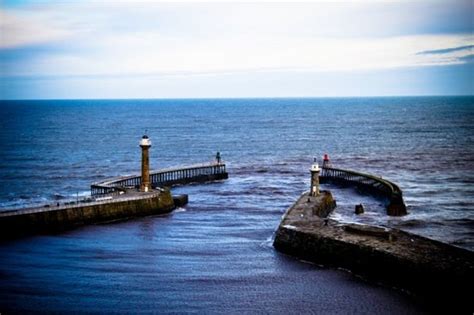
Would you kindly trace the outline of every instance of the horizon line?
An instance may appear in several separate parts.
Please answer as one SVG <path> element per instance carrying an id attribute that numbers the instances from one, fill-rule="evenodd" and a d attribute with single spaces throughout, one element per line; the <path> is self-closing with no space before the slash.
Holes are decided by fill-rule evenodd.
<path id="1" fill-rule="evenodd" d="M 363 95 L 341 96 L 262 96 L 222 97 L 160 97 L 116 98 L 27 98 L 23 99 L 19 98 L 4 99 L 0 99 L 0 102 L 9 101 L 60 101 L 89 100 L 93 101 L 108 100 L 227 100 L 250 99 L 313 99 L 346 98 L 393 98 L 398 97 L 402 98 L 419 97 L 474 97 L 474 94 L 428 94 L 424 95 L 416 94 L 411 95 Z"/>

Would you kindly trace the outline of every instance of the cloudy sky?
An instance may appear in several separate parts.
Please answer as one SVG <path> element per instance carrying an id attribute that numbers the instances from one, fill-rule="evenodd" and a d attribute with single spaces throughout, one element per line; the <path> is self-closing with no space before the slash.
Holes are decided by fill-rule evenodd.
<path id="1" fill-rule="evenodd" d="M 130 98 L 336 96 L 420 95 L 474 94 L 474 1 L 454 0 L 391 1 L 377 0 L 278 2 L 261 1 L 252 3 L 220 1 L 203 3 L 189 0 L 182 2 L 96 0 L 28 1 L 0 0 L 0 98 Z"/>

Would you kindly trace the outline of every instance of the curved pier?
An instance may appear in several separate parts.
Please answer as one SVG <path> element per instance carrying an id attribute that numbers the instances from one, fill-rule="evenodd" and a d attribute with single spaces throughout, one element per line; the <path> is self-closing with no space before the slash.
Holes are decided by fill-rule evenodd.
<path id="1" fill-rule="evenodd" d="M 331 183 L 343 185 L 354 185 L 362 189 L 386 198 L 389 202 L 387 206 L 387 214 L 393 216 L 401 216 L 407 214 L 406 206 L 403 199 L 403 195 L 401 189 L 394 183 L 377 176 L 354 171 L 335 168 L 323 165 L 320 177 L 320 183 Z"/>
<path id="2" fill-rule="evenodd" d="M 150 173 L 150 181 L 152 188 L 163 187 L 170 187 L 175 185 L 216 180 L 227 179 L 228 175 L 225 163 L 215 162 L 214 163 L 200 164 L 188 166 L 164 169 L 152 171 Z M 128 189 L 140 188 L 142 179 L 140 174 L 134 175 L 110 178 L 99 182 L 93 183 L 91 186 L 91 195 L 95 196 L 107 194 L 119 193 Z"/>
<path id="3" fill-rule="evenodd" d="M 279 251 L 309 261 L 324 265 L 347 269 L 368 279 L 405 289 L 417 296 L 436 312 L 450 313 L 457 312 L 471 314 L 474 309 L 470 291 L 466 289 L 474 282 L 474 253 L 470 251 L 393 228 L 368 225 L 343 223 L 333 219 L 329 215 L 336 207 L 336 202 L 329 191 L 319 191 L 319 181 L 347 185 L 355 185 L 361 188 L 386 197 L 390 200 L 387 211 L 389 215 L 401 215 L 407 213 L 400 188 L 391 182 L 376 176 L 352 171 L 334 168 L 329 165 L 329 158 L 325 154 L 322 171 L 315 160 L 310 170 L 311 174 L 310 191 L 303 193 L 297 201 L 286 211 L 276 232 L 273 245 Z"/>
<path id="4" fill-rule="evenodd" d="M 321 191 L 320 195 L 314 196 L 305 192 L 286 212 L 276 232 L 273 245 L 279 251 L 309 261 L 326 266 L 344 268 L 371 281 L 380 282 L 407 290 L 424 302 L 437 313 L 460 313 L 471 314 L 474 309 L 471 291 L 468 289 L 474 281 L 474 253 L 470 251 L 396 229 L 366 225 L 341 223 L 328 217 L 335 204 L 329 191 Z"/>

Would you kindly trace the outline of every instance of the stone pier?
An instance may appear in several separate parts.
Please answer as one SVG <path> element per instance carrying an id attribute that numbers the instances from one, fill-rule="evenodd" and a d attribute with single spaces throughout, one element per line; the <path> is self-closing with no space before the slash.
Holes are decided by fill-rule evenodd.
<path id="1" fill-rule="evenodd" d="M 107 222 L 117 220 L 123 220 L 142 216 L 163 214 L 171 212 L 175 207 L 175 203 L 169 190 L 164 189 L 160 190 L 154 190 L 147 193 L 131 193 L 118 196 L 111 196 L 108 199 L 82 203 L 81 202 L 70 205 L 66 205 L 29 208 L 4 212 L 0 212 L 0 239 L 9 239 L 24 235 L 40 233 L 53 233 L 83 225 L 90 224 Z M 187 202 L 187 195 L 182 195 L 177 198 L 180 207 Z"/>
<path id="2" fill-rule="evenodd" d="M 275 234 L 274 246 L 278 251 L 326 266 L 347 269 L 369 280 L 406 290 L 420 299 L 437 312 L 462 313 L 471 314 L 474 310 L 471 287 L 474 282 L 474 253 L 470 251 L 396 229 L 356 224 L 343 224 L 327 218 L 335 204 L 330 193 L 322 191 L 319 197 L 310 197 L 305 193 L 286 212 Z"/>

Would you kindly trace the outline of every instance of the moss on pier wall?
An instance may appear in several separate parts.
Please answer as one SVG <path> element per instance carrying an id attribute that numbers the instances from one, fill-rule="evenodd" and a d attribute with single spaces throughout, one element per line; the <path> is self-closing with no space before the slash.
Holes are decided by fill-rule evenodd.
<path id="1" fill-rule="evenodd" d="M 45 232 L 54 232 L 63 230 L 82 225 L 130 218 L 150 215 L 167 213 L 174 209 L 174 202 L 170 191 L 167 190 L 159 193 L 151 193 L 148 197 L 132 200 L 122 200 L 118 199 L 103 203 L 86 205 L 69 208 L 55 209 L 25 213 L 13 214 L 9 216 L 0 217 L 0 238 L 10 238 L 21 235 Z"/>

